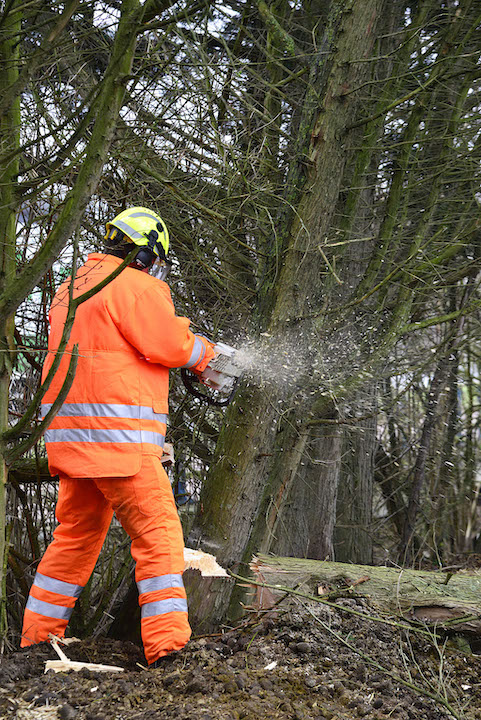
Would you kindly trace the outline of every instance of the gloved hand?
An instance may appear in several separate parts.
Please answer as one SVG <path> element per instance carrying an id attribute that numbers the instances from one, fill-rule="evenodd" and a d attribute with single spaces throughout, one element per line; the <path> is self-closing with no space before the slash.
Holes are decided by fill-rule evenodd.
<path id="1" fill-rule="evenodd" d="M 203 357 L 199 361 L 196 365 L 190 368 L 189 369 L 197 375 L 200 376 L 209 363 L 216 355 L 213 342 L 212 344 L 206 337 L 200 335 L 196 335 L 196 338 L 201 341 L 205 348 L 205 352 Z"/>

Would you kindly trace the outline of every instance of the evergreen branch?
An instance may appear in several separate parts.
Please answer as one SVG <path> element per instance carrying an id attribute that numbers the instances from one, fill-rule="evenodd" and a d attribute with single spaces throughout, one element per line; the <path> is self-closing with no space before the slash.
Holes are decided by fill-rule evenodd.
<path id="1" fill-rule="evenodd" d="M 67 3 L 63 12 L 59 17 L 55 26 L 50 32 L 47 37 L 37 50 L 27 60 L 17 79 L 3 94 L 0 104 L 0 117 L 6 110 L 17 96 L 18 97 L 44 59 L 46 54 L 52 51 L 55 45 L 75 11 L 77 10 L 80 4 L 80 0 L 71 0 Z"/>
<path id="2" fill-rule="evenodd" d="M 481 307 L 481 298 L 455 311 L 443 315 L 435 316 L 418 322 L 405 325 L 400 331 L 400 335 L 404 335 L 415 331 L 442 324 L 458 319 L 467 315 L 471 314 Z"/>
<path id="3" fill-rule="evenodd" d="M 267 28 L 272 35 L 277 46 L 283 49 L 286 53 L 292 57 L 300 56 L 300 54 L 296 47 L 294 40 L 281 25 L 264 0 L 258 0 L 257 4 L 259 12 Z"/>

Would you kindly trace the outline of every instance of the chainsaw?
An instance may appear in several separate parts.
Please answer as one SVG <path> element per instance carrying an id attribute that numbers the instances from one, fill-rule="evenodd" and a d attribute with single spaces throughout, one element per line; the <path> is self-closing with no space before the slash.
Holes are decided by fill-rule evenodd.
<path id="1" fill-rule="evenodd" d="M 228 405 L 232 399 L 243 373 L 243 369 L 237 349 L 219 341 L 214 347 L 215 355 L 200 375 L 196 374 L 184 367 L 181 371 L 182 380 L 188 392 L 210 405 L 222 407 Z M 196 384 L 202 385 L 215 392 L 214 396 L 197 389 Z"/>

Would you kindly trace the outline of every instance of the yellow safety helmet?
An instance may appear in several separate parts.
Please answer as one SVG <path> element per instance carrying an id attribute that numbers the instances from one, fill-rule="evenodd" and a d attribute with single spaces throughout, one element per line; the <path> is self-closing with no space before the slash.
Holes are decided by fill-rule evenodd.
<path id="1" fill-rule="evenodd" d="M 106 227 L 107 232 L 105 238 L 111 242 L 115 240 L 119 230 L 126 238 L 127 242 L 132 242 L 139 247 L 148 249 L 151 253 L 145 253 L 145 259 L 140 252 L 135 259 L 143 267 L 150 266 L 155 259 L 154 255 L 161 260 L 165 260 L 169 247 L 169 235 L 166 225 L 160 216 L 152 210 L 142 207 L 131 207 L 118 214 L 114 219 L 107 222 Z M 119 242 L 123 241 L 122 235 L 119 234 Z"/>

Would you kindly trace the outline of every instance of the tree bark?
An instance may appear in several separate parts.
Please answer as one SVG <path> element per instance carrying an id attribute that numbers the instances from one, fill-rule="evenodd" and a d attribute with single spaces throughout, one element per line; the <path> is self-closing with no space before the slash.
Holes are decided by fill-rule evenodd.
<path id="1" fill-rule="evenodd" d="M 341 453 L 342 459 L 337 504 L 337 514 L 334 535 L 334 556 L 337 561 L 371 564 L 373 560 L 372 521 L 372 507 L 374 464 L 377 442 L 376 434 L 377 424 L 377 415 L 375 409 L 375 397 L 369 403 L 361 403 L 359 407 L 371 408 L 371 416 L 357 422 L 355 417 L 353 425 L 345 426 Z M 375 396 L 377 389 L 371 387 L 371 393 Z"/>
<path id="2" fill-rule="evenodd" d="M 0 296 L 15 279 L 16 215 L 17 205 L 16 188 L 19 170 L 19 159 L 15 152 L 19 143 L 21 117 L 20 112 L 20 98 L 16 95 L 0 115 L 0 145 L 3 155 L 11 158 L 0 167 L 0 236 L 3 240 L 0 244 Z M 14 0 L 0 30 L 0 97 L 4 91 L 19 79 L 19 35 L 21 31 L 21 19 L 20 2 Z M 0 318 L 0 436 L 8 428 L 9 414 L 9 389 L 13 358 L 12 349 L 14 345 L 13 334 L 14 326 L 12 314 L 9 313 Z M 8 474 L 5 458 L 5 444 L 0 441 L 0 583 L 1 587 L 0 626 L 0 638 L 4 638 L 6 630 L 6 593 L 4 572 L 5 564 L 5 490 Z"/>
<path id="3" fill-rule="evenodd" d="M 342 430 L 338 424 L 311 428 L 305 449 L 305 459 L 297 466 L 296 476 L 284 507 L 275 507 L 278 515 L 276 525 L 272 532 L 272 539 L 268 546 L 263 545 L 262 550 L 272 552 L 277 555 L 311 558 L 321 560 L 334 559 L 333 537 L 335 518 L 333 509 L 336 505 L 336 499 L 341 462 Z"/>

